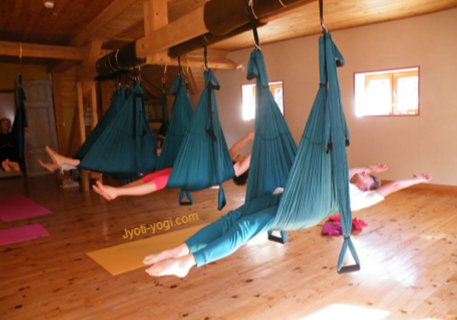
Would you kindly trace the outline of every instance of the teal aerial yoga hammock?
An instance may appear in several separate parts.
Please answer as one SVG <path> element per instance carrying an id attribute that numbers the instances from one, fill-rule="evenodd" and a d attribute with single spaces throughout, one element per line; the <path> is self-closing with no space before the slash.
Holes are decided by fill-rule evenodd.
<path id="1" fill-rule="evenodd" d="M 18 107 L 16 111 L 14 120 L 13 125 L 11 131 L 17 141 L 18 145 L 19 160 L 20 169 L 25 172 L 26 170 L 26 166 L 24 152 L 25 152 L 24 148 L 25 140 L 24 128 L 29 126 L 28 125 L 26 116 L 24 100 L 26 100 L 25 93 L 22 87 L 17 88 L 17 95 Z"/>
<path id="2" fill-rule="evenodd" d="M 251 53 L 250 59 L 248 64 L 247 75 L 248 81 L 256 77 L 256 93 L 255 132 L 251 155 L 251 159 L 246 194 L 246 201 L 259 197 L 263 195 L 272 194 L 277 187 L 285 187 L 288 176 L 293 163 L 297 147 L 283 116 L 269 88 L 269 84 L 263 56 L 260 50 L 254 49 Z"/>
<path id="3" fill-rule="evenodd" d="M 158 132 L 158 136 L 164 138 L 167 132 L 169 124 L 168 118 L 167 103 L 167 98 L 165 90 L 163 90 L 162 95 L 162 99 L 161 103 L 162 107 L 162 122 L 161 127 L 160 127 Z"/>
<path id="4" fill-rule="evenodd" d="M 108 174 L 117 179 L 128 179 L 139 176 L 145 172 L 154 169 L 156 166 L 158 158 L 156 154 L 157 145 L 152 131 L 145 117 L 144 104 L 144 94 L 139 82 L 134 82 L 132 94 L 129 96 L 124 105 L 112 118 L 80 162 L 79 167 L 84 169 Z"/>
<path id="5" fill-rule="evenodd" d="M 233 164 L 230 155 L 219 121 L 215 95 L 214 90 L 219 89 L 219 83 L 210 69 L 204 71 L 205 86 L 191 121 L 187 129 L 170 176 L 167 185 L 168 188 L 178 188 L 182 189 L 180 199 L 181 203 L 184 191 L 198 191 L 212 186 L 219 185 L 218 209 L 221 210 L 225 204 L 225 196 L 221 183 L 234 177 L 234 173 Z"/>
<path id="6" fill-rule="evenodd" d="M 125 102 L 125 95 L 122 87 L 117 88 L 119 89 L 114 90 L 112 95 L 111 104 L 109 108 L 101 118 L 73 157 L 80 160 L 84 158 L 94 144 L 102 134 L 105 129 L 111 122 L 116 116 L 120 109 L 124 106 Z"/>
<path id="7" fill-rule="evenodd" d="M 319 40 L 320 82 L 320 86 L 301 139 L 297 154 L 286 185 L 284 193 L 281 199 L 272 230 L 297 230 L 307 228 L 315 225 L 330 215 L 339 211 L 341 218 L 344 240 L 338 263 L 338 272 L 346 272 L 359 270 L 359 260 L 357 254 L 350 238 L 351 226 L 351 214 L 349 194 L 349 182 L 347 157 L 345 148 L 349 141 L 349 135 L 343 110 L 336 68 L 338 64 L 343 65 L 344 61 L 342 56 L 333 42 L 330 33 L 325 33 Z M 348 246 L 356 263 L 355 266 L 342 267 Z"/>
<path id="8" fill-rule="evenodd" d="M 193 114 L 193 110 L 188 96 L 184 86 L 184 82 L 181 76 L 179 74 L 175 79 L 170 93 L 175 95 L 175 98 L 171 118 L 167 131 L 166 138 L 163 143 L 162 150 L 157 165 L 157 170 L 173 167 L 187 128 L 191 120 Z"/>

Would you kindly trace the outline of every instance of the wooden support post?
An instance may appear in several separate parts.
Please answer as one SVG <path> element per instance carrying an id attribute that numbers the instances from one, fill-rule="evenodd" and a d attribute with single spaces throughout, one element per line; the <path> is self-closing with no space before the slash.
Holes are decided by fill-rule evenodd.
<path id="1" fill-rule="evenodd" d="M 145 36 L 159 29 L 168 25 L 168 13 L 167 0 L 148 0 L 143 3 L 144 19 L 144 24 Z M 166 51 L 162 51 L 153 54 L 146 57 L 146 64 L 162 64 L 167 63 L 170 59 Z"/>
<path id="2" fill-rule="evenodd" d="M 78 112 L 79 119 L 78 120 L 79 128 L 80 132 L 81 144 L 85 141 L 86 137 L 85 132 L 85 114 L 83 96 L 83 86 L 81 82 L 77 82 L 77 92 Z M 87 171 L 85 170 L 80 170 L 81 183 L 81 187 L 82 191 L 89 191 L 89 176 Z"/>
<path id="3" fill-rule="evenodd" d="M 97 104 L 96 87 L 96 83 L 94 82 L 92 83 L 91 92 L 91 129 L 94 129 L 98 122 Z"/>
<path id="4" fill-rule="evenodd" d="M 90 103 L 91 109 L 91 129 L 93 130 L 98 123 L 97 103 L 96 88 L 96 83 L 92 81 L 91 92 L 91 99 Z M 101 182 L 103 182 L 102 178 L 102 174 L 97 172 L 90 172 L 90 178 L 95 179 Z"/>
<path id="5" fill-rule="evenodd" d="M 52 73 L 53 98 L 54 102 L 54 109 L 56 125 L 57 137 L 58 145 L 59 149 L 59 153 L 66 154 L 67 150 L 66 146 L 64 124 L 63 111 L 62 100 L 61 77 L 61 73 Z"/>

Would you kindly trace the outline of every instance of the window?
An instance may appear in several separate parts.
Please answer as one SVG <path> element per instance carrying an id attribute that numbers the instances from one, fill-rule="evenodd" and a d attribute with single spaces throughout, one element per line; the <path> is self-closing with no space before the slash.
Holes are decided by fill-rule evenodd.
<path id="1" fill-rule="evenodd" d="M 419 115 L 419 67 L 402 69 L 386 71 L 382 71 L 359 73 L 355 73 L 354 79 L 355 95 L 355 112 L 357 117 L 370 116 L 386 116 Z"/>
<path id="2" fill-rule="evenodd" d="M 250 120 L 255 118 L 255 104 L 256 84 L 246 84 L 242 86 L 242 116 L 243 120 Z M 284 114 L 283 97 L 283 81 L 276 81 L 274 82 L 269 82 L 269 87 L 272 94 L 282 114 Z"/>

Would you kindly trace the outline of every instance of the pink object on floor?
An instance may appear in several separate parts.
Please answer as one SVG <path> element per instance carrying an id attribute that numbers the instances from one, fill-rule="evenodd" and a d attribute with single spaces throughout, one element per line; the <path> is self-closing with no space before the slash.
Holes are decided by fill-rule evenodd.
<path id="1" fill-rule="evenodd" d="M 325 235 L 332 235 L 339 236 L 343 235 L 341 224 L 341 220 L 339 214 L 335 214 L 335 215 L 330 216 L 326 222 L 324 224 L 322 230 L 322 234 Z M 351 232 L 355 231 L 356 230 L 362 230 L 363 226 L 367 226 L 367 223 L 363 220 L 357 218 L 353 218 L 352 221 L 352 225 Z"/>
<path id="2" fill-rule="evenodd" d="M 4 245 L 19 242 L 38 238 L 48 236 L 49 234 L 45 228 L 39 224 L 28 225 L 24 226 L 7 229 L 0 230 L 0 245 Z"/>
<path id="3" fill-rule="evenodd" d="M 0 219 L 4 221 L 11 221 L 15 220 L 28 218 L 32 217 L 51 213 L 52 212 L 22 195 L 11 195 L 13 196 L 0 197 Z"/>

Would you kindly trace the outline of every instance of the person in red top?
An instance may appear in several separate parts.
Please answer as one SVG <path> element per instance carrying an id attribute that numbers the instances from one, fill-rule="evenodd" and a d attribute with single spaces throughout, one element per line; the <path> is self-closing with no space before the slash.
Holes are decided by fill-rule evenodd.
<path id="1" fill-rule="evenodd" d="M 120 196 L 137 196 L 144 195 L 158 191 L 166 187 L 172 168 L 165 168 L 165 169 L 154 172 L 121 187 L 116 187 L 105 185 L 98 181 L 92 187 L 95 192 L 102 196 L 107 200 L 112 200 Z M 246 156 L 240 154 L 241 149 L 250 141 L 254 139 L 254 133 L 250 133 L 242 139 L 235 143 L 230 150 L 230 153 L 234 166 L 235 175 L 234 180 L 246 173 L 249 168 L 250 158 L 250 154 Z M 80 160 L 62 156 L 47 146 L 45 149 L 52 160 L 52 163 L 45 163 L 38 159 L 39 164 L 51 172 L 58 170 L 67 170 L 76 169 L 80 162 Z M 247 180 L 247 174 L 246 177 L 242 177 L 240 180 L 234 182 L 239 185 L 244 185 Z M 160 155 L 160 149 L 156 152 Z"/>

